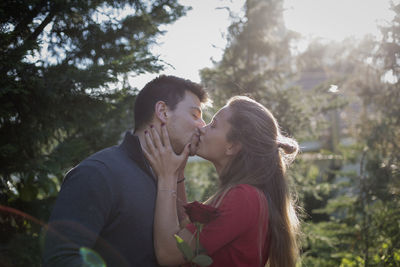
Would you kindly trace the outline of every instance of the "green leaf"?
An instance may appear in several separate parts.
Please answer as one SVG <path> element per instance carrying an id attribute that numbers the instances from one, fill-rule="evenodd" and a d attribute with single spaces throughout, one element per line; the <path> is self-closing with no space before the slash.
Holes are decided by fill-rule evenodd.
<path id="1" fill-rule="evenodd" d="M 194 254 L 190 246 L 181 238 L 177 235 L 174 235 L 174 236 L 176 240 L 177 246 L 179 249 L 183 254 L 186 260 L 190 261 L 193 259 L 194 255 Z"/>
<path id="2" fill-rule="evenodd" d="M 212 264 L 213 260 L 209 256 L 205 255 L 198 255 L 194 258 L 193 258 L 192 262 L 202 267 L 208 266 Z"/>

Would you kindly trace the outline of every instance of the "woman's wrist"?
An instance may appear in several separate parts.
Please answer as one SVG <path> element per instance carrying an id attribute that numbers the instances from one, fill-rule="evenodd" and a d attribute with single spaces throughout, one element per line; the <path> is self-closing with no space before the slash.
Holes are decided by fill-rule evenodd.
<path id="1" fill-rule="evenodd" d="M 177 179 L 176 177 L 172 176 L 165 176 L 163 177 L 158 177 L 158 186 L 159 188 L 172 189 L 176 189 Z"/>
<path id="2" fill-rule="evenodd" d="M 177 197 L 177 191 L 172 189 L 166 189 L 160 188 L 157 190 L 161 193 L 165 193 L 170 195 L 175 198 Z"/>

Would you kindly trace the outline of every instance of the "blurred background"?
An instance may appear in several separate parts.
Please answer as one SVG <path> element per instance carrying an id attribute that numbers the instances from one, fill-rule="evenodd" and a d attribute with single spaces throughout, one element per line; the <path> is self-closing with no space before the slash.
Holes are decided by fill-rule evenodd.
<path id="1" fill-rule="evenodd" d="M 207 87 L 214 104 L 204 112 L 206 122 L 232 95 L 247 94 L 268 107 L 277 118 L 284 133 L 297 139 L 302 151 L 288 171 L 302 216 L 302 266 L 400 266 L 400 47 L 400 2 L 387 0 L 231 0 L 122 0 L 118 1 L 36 0 L 14 1 L 3 0 L 0 4 L 0 266 L 40 266 L 43 230 L 65 173 L 89 155 L 103 148 L 119 143 L 125 131 L 133 128 L 133 104 L 138 91 L 151 79 L 161 74 L 171 74 L 190 79 Z M 218 181 L 213 166 L 197 157 L 192 157 L 186 169 L 187 192 L 190 200 L 206 200 L 215 191 Z"/>

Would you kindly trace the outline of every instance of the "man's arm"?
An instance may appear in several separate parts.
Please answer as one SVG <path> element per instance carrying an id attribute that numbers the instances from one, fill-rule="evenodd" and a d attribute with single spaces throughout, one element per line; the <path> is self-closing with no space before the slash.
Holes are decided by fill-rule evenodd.
<path id="1" fill-rule="evenodd" d="M 46 235 L 43 266 L 45 267 L 58 266 L 82 266 L 82 258 L 80 254 L 80 248 L 84 247 L 93 248 L 99 234 L 106 222 L 111 210 L 111 192 L 102 172 L 98 169 L 102 167 L 99 163 L 99 166 L 79 166 L 71 170 L 67 175 L 64 181 L 51 215 Z"/>

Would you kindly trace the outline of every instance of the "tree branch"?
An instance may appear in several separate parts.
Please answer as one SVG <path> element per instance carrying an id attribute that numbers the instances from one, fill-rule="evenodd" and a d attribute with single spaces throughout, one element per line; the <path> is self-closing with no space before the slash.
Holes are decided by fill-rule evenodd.
<path id="1" fill-rule="evenodd" d="M 26 38 L 22 45 L 21 45 L 10 51 L 4 60 L 4 62 L 19 62 L 29 48 L 31 43 L 34 42 L 43 31 L 45 27 L 49 24 L 54 17 L 56 12 L 53 10 L 54 11 L 50 11 L 46 17 L 42 22 L 34 31 L 31 35 Z M 2 76 L 9 71 L 12 65 L 8 64 L 4 64 L 0 69 L 0 76 Z"/>
<path id="2" fill-rule="evenodd" d="M 25 42 L 28 42 L 35 41 L 39 35 L 43 32 L 44 28 L 49 24 L 54 17 L 55 14 L 56 13 L 51 11 L 42 22 L 35 30 L 26 40 Z"/>
<path id="3" fill-rule="evenodd" d="M 17 25 L 14 30 L 13 33 L 14 38 L 13 39 L 11 43 L 17 42 L 16 41 L 19 35 L 23 32 L 27 30 L 29 24 L 31 24 L 33 20 L 40 12 L 45 5 L 46 7 L 47 1 L 48 0 L 43 0 L 37 5 L 25 16 L 23 18 Z"/>

